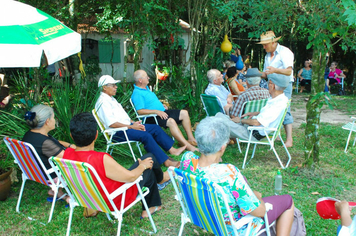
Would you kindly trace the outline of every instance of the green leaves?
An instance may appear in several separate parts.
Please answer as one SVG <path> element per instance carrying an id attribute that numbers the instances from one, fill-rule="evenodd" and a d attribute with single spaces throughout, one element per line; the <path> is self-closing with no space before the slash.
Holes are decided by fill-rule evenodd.
<path id="1" fill-rule="evenodd" d="M 347 21 L 349 25 L 356 25 L 356 5 L 354 1 L 352 0 L 342 0 L 342 3 L 345 9 L 345 11 L 343 15 L 344 16 L 346 17 L 346 21 Z"/>

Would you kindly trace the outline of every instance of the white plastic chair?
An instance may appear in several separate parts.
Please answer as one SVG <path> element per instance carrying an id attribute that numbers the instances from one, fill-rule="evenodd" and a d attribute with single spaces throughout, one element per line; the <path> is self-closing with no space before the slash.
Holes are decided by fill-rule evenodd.
<path id="1" fill-rule="evenodd" d="M 22 172 L 22 182 L 20 191 L 19 196 L 16 207 L 16 211 L 20 213 L 19 209 L 25 185 L 26 181 L 31 180 L 50 187 L 54 193 L 53 200 L 50 211 L 50 215 L 48 220 L 48 224 L 52 218 L 55 205 L 59 188 L 63 188 L 64 186 L 61 181 L 57 181 L 57 183 L 55 183 L 50 174 L 54 172 L 53 168 L 47 170 L 41 159 L 32 145 L 26 142 L 21 141 L 7 137 L 4 137 L 4 141 L 15 160 L 15 163 L 18 165 Z M 33 219 L 30 216 L 29 219 Z"/>
<path id="2" fill-rule="evenodd" d="M 342 127 L 343 129 L 351 131 L 349 133 L 344 152 L 347 153 L 347 150 L 351 136 L 352 132 L 356 132 L 356 128 L 355 123 L 356 117 L 351 117 L 352 122 L 350 122 L 346 124 L 343 126 Z M 353 143 L 353 146 L 355 146 L 356 140 L 356 136 Z"/>
<path id="3" fill-rule="evenodd" d="M 112 214 L 118 222 L 118 226 L 117 235 L 120 235 L 123 218 L 123 214 L 138 202 L 142 201 L 149 218 L 154 231 L 156 234 L 157 230 L 144 197 L 149 193 L 149 188 L 143 193 L 139 184 L 143 177 L 141 176 L 131 183 L 126 183 L 111 193 L 109 193 L 95 169 L 91 165 L 87 163 L 68 160 L 63 158 L 51 157 L 48 161 L 63 183 L 65 183 L 65 188 L 70 197 L 70 211 L 66 235 L 69 236 L 70 233 L 73 211 L 76 206 L 80 206 L 104 212 L 106 213 L 109 220 L 111 220 L 110 214 Z M 134 201 L 124 208 L 124 206 L 127 188 L 128 189 L 136 185 L 138 191 L 138 195 Z M 121 195 L 122 197 L 120 206 L 116 206 L 113 200 Z M 112 211 L 103 197 L 107 198 L 113 210 Z M 105 196 L 100 192 L 99 187 L 104 192 Z M 100 186 L 95 185 L 96 181 Z"/>
<path id="4" fill-rule="evenodd" d="M 128 138 L 126 131 L 128 129 L 127 127 L 117 128 L 113 128 L 105 129 L 105 128 L 100 119 L 96 111 L 97 110 L 93 108 L 92 113 L 102 133 L 106 140 L 107 144 L 106 152 L 108 153 L 109 149 L 111 148 L 110 154 L 112 153 L 113 147 L 113 146 L 117 145 L 128 144 L 129 147 L 133 158 L 136 163 L 136 158 L 132 148 L 131 143 L 135 143 L 140 153 L 140 157 L 142 154 L 140 147 L 140 142 L 138 141 L 133 141 Z M 126 141 L 119 142 L 112 139 L 116 132 L 120 131 L 124 132 L 124 134 Z"/>
<path id="5" fill-rule="evenodd" d="M 250 144 L 254 144 L 254 147 L 252 155 L 250 159 L 251 161 L 254 156 L 257 144 L 268 145 L 273 151 L 280 165 L 283 169 L 287 168 L 291 160 L 291 157 L 289 152 L 281 136 L 280 132 L 281 128 L 283 125 L 284 118 L 287 112 L 288 108 L 290 104 L 290 100 L 285 108 L 284 113 L 280 118 L 279 123 L 277 128 L 265 127 L 261 127 L 249 126 L 248 129 L 250 133 L 249 134 L 249 139 L 247 140 L 239 139 L 240 143 L 241 142 L 247 143 L 247 146 L 245 155 L 242 168 L 243 170 L 245 167 L 247 158 L 249 150 Z M 276 150 L 275 151 L 274 143 L 277 137 L 279 137 L 286 152 L 288 157 L 288 161 L 287 161 L 286 165 L 283 165 Z M 252 134 L 254 130 L 258 131 L 262 131 L 264 133 L 266 137 L 258 141 L 256 141 L 252 140 Z"/>

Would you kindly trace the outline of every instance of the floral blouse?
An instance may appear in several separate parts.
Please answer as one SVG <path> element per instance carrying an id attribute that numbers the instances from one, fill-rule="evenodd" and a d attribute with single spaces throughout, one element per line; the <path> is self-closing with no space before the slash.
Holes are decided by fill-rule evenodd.
<path id="1" fill-rule="evenodd" d="M 244 216 L 250 213 L 260 205 L 260 202 L 248 185 L 238 168 L 230 164 L 213 164 L 207 167 L 200 167 L 198 164 L 199 157 L 192 152 L 185 152 L 182 157 L 181 166 L 182 170 L 194 173 L 200 177 L 206 178 L 216 183 L 221 186 L 227 197 L 229 206 L 235 220 L 239 220 Z M 219 197 L 220 205 L 229 233 L 233 232 L 229 218 L 223 200 Z M 264 222 L 261 218 L 255 218 L 253 222 L 253 226 L 249 235 L 253 235 L 260 230 Z M 243 227 L 238 230 L 238 235 L 245 235 L 246 227 Z"/>

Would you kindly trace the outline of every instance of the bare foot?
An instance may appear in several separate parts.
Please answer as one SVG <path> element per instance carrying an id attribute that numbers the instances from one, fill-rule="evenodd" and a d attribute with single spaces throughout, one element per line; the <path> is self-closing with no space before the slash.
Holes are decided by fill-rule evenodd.
<path id="1" fill-rule="evenodd" d="M 169 175 L 167 171 L 166 171 L 164 172 L 163 173 L 163 178 L 161 182 L 158 183 L 161 184 L 169 180 L 170 179 Z"/>
<path id="2" fill-rule="evenodd" d="M 179 155 L 186 149 L 186 145 L 184 146 L 183 146 L 177 149 L 173 147 L 170 149 L 169 148 L 169 152 L 170 154 L 178 156 Z"/>
<path id="3" fill-rule="evenodd" d="M 193 152 L 198 151 L 200 150 L 198 149 L 194 146 L 190 144 L 186 146 L 186 149 Z"/>
<path id="4" fill-rule="evenodd" d="M 168 159 L 164 162 L 164 164 L 166 167 L 173 166 L 177 168 L 180 166 L 180 162 L 178 161 L 173 160 L 175 159 L 170 158 Z"/>
<path id="5" fill-rule="evenodd" d="M 156 212 L 160 211 L 162 208 L 161 206 L 153 206 L 155 207 L 150 207 L 149 210 L 151 214 L 151 215 L 155 213 Z M 141 215 L 142 218 L 147 218 L 148 216 L 147 212 L 145 211 L 143 211 Z"/>
<path id="6" fill-rule="evenodd" d="M 197 143 L 195 139 L 190 140 L 189 138 L 188 140 L 187 140 L 189 144 L 193 146 L 197 146 Z"/>
<path id="7" fill-rule="evenodd" d="M 294 146 L 293 145 L 293 140 L 286 140 L 285 145 L 287 148 L 290 147 Z"/>

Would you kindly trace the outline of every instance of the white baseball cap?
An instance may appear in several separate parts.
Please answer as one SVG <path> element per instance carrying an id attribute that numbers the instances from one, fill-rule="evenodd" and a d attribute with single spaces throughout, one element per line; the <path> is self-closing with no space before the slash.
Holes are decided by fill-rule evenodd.
<path id="1" fill-rule="evenodd" d="M 101 76 L 98 82 L 98 87 L 101 87 L 108 84 L 115 84 L 121 82 L 121 80 L 114 80 L 114 78 L 109 75 L 105 75 Z"/>

